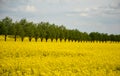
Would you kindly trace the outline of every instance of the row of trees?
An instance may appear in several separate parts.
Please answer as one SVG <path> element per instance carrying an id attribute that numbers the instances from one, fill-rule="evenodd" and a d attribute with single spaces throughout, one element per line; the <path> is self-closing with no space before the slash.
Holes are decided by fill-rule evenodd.
<path id="1" fill-rule="evenodd" d="M 46 40 L 46 41 L 50 38 L 52 42 L 54 38 L 55 40 L 56 38 L 56 42 L 59 38 L 61 42 L 63 38 L 66 42 L 67 38 L 69 42 L 71 40 L 74 41 L 72 40 L 79 41 L 103 41 L 101 42 L 108 41 L 118 41 L 119 43 L 120 39 L 120 35 L 115 35 L 113 34 L 109 35 L 104 33 L 92 32 L 89 34 L 85 32 L 84 33 L 79 31 L 80 30 L 75 29 L 69 30 L 71 29 L 67 29 L 62 25 L 63 26 L 58 26 L 54 24 L 50 24 L 47 22 L 41 22 L 37 24 L 33 23 L 34 22 L 29 22 L 25 19 L 21 19 L 19 22 L 15 21 L 17 22 L 13 22 L 11 18 L 7 17 L 3 18 L 5 19 L 0 20 L 0 35 L 5 35 L 5 40 L 6 42 L 7 35 L 13 35 L 16 42 L 17 35 L 18 36 L 20 36 L 22 41 L 24 40 L 24 37 L 29 37 L 29 41 L 31 41 L 33 37 L 34 39 L 35 37 L 35 41 L 37 41 L 39 37 L 40 39 L 41 37 L 41 41 L 42 41 L 44 37 Z"/>

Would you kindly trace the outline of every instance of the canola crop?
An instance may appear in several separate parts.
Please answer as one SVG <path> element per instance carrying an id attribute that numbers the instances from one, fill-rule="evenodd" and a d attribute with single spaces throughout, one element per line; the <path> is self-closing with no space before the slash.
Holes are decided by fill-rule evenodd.
<path id="1" fill-rule="evenodd" d="M 18 41 L 17 42 L 11 41 L 3 42 L 5 41 L 0 41 L 0 76 L 120 76 L 120 43 L 113 43 L 109 42 L 105 43 L 94 42 L 96 43 L 86 42 L 62 42 L 26 42 L 28 41 L 24 42 Z"/>

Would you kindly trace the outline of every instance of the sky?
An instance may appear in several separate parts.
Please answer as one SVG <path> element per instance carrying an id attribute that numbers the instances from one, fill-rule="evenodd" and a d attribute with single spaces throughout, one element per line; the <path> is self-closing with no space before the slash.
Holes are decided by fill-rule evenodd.
<path id="1" fill-rule="evenodd" d="M 0 0 L 0 20 L 8 16 L 14 20 L 12 21 L 18 21 L 24 18 L 25 18 L 29 21 L 33 21 L 34 23 L 38 23 L 42 21 L 44 22 L 48 22 L 52 24 L 60 25 L 64 25 L 66 28 L 71 29 L 77 29 L 82 32 L 86 32 L 88 33 L 92 32 L 96 32 L 112 34 L 120 34 L 120 0 Z"/>

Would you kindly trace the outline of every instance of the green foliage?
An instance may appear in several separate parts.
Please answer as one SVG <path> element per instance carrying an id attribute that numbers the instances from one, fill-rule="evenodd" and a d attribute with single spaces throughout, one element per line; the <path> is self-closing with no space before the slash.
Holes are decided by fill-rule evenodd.
<path id="1" fill-rule="evenodd" d="M 8 17 L 4 17 L 6 18 L 2 19 L 1 24 L 0 22 L 1 26 L 1 31 L 2 29 L 1 34 L 5 35 L 5 40 L 6 42 L 6 38 L 9 33 L 11 25 L 12 25 L 12 19 Z"/>
<path id="2" fill-rule="evenodd" d="M 105 33 L 93 32 L 92 32 L 89 34 L 85 32 L 80 32 L 79 30 L 75 29 L 66 29 L 66 27 L 62 25 L 60 26 L 53 24 L 51 24 L 47 22 L 41 22 L 37 24 L 33 23 L 34 22 L 29 22 L 25 19 L 22 19 L 18 22 L 12 22 L 12 19 L 8 17 L 3 18 L 5 19 L 0 20 L 0 35 L 5 35 L 5 40 L 6 42 L 7 35 L 14 35 L 15 37 L 15 42 L 16 40 L 16 36 L 20 36 L 22 41 L 24 40 L 24 37 L 29 37 L 29 41 L 31 41 L 34 36 L 36 42 L 38 38 L 42 38 L 41 39 L 42 42 L 43 38 L 45 38 L 47 42 L 48 39 L 51 39 L 52 42 L 54 38 L 55 40 L 56 38 L 56 42 L 59 38 L 61 42 L 63 38 L 66 42 L 67 38 L 69 42 L 71 40 L 74 41 L 93 41 L 91 42 L 97 41 L 101 41 L 103 42 L 110 41 L 114 42 L 115 41 L 119 42 L 120 40 L 120 35 L 115 35 L 113 34 L 109 35 Z"/>

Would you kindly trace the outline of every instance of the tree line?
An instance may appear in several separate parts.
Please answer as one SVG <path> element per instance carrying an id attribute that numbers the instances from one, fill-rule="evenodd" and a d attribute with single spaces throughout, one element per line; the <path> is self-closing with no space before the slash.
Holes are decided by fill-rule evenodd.
<path id="1" fill-rule="evenodd" d="M 19 37 L 20 35 L 21 41 L 24 41 L 24 38 L 27 37 L 29 38 L 29 41 L 31 41 L 33 37 L 37 43 L 38 38 L 42 38 L 41 39 L 42 42 L 44 37 L 45 38 L 47 43 L 48 38 L 49 40 L 50 38 L 52 42 L 54 38 L 55 40 L 56 38 L 56 42 L 59 38 L 60 40 L 61 42 L 62 40 L 62 39 L 70 41 L 70 40 L 73 41 L 79 41 L 77 42 L 84 41 L 92 41 L 90 42 L 99 41 L 104 42 L 109 41 L 116 42 L 120 42 L 120 35 L 116 35 L 112 34 L 109 35 L 106 33 L 92 32 L 88 34 L 89 33 L 83 32 L 78 31 L 80 30 L 74 29 L 66 29 L 66 27 L 62 25 L 60 26 L 53 24 L 51 24 L 47 22 L 43 22 L 37 23 L 29 22 L 25 19 L 21 19 L 20 21 L 13 22 L 11 18 L 9 17 L 5 17 L 5 18 L 0 20 L 0 35 L 4 35 L 5 36 L 5 40 L 6 42 L 7 35 L 13 35 L 14 37 L 15 42 L 18 35 Z"/>

